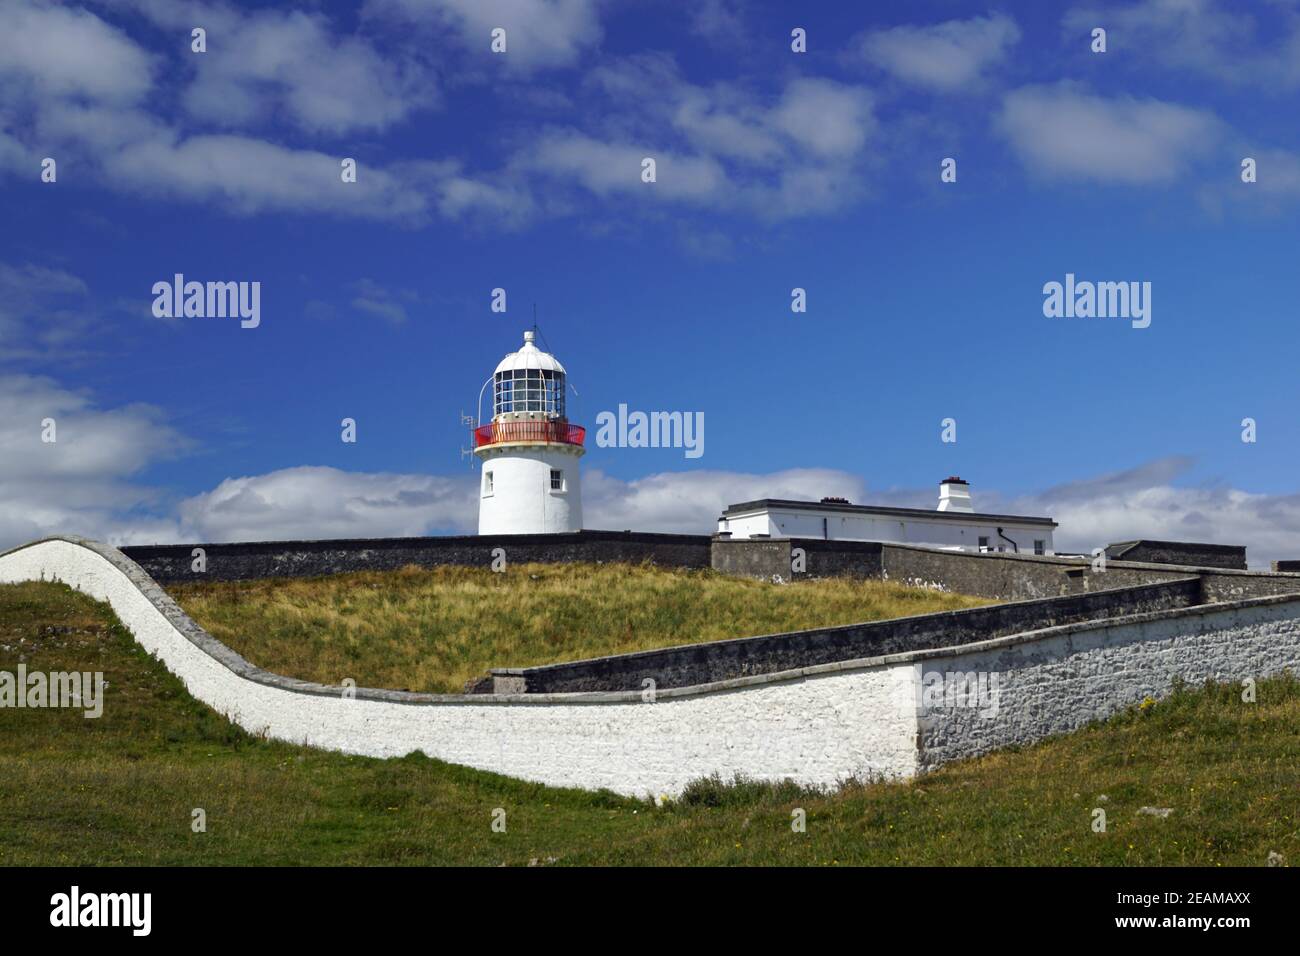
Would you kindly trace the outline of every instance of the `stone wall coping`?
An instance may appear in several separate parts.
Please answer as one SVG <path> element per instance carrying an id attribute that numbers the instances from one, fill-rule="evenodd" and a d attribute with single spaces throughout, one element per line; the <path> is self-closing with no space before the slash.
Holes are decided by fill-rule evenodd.
<path id="1" fill-rule="evenodd" d="M 163 543 L 123 545 L 121 550 L 142 553 L 153 551 L 191 550 L 195 548 L 212 549 L 304 550 L 343 550 L 396 549 L 441 543 L 487 544 L 494 541 L 511 540 L 523 543 L 544 543 L 586 538 L 590 540 L 649 540 L 706 545 L 712 540 L 710 534 L 700 534 L 583 529 L 579 531 L 548 534 L 448 535 L 371 538 L 307 539 L 260 541 Z"/>
<path id="2" fill-rule="evenodd" d="M 1164 610 L 1058 626 L 951 647 L 903 652 L 829 663 L 678 688 L 656 690 L 656 699 L 679 699 L 722 693 L 764 684 L 797 682 L 815 677 L 945 657 L 1041 640 L 1059 635 L 1100 630 L 1194 614 L 1199 615 L 1300 602 L 1300 593 L 1245 599 Z M 52 535 L 0 552 L 0 558 L 44 543 L 59 541 L 79 546 L 98 554 L 129 579 L 149 602 L 190 642 L 232 672 L 252 682 L 292 692 L 318 696 L 341 697 L 343 686 L 329 686 L 282 676 L 259 668 L 207 633 L 183 611 L 143 569 L 114 546 L 73 535 Z M 356 687 L 355 699 L 414 705 L 516 705 L 642 703 L 640 690 L 563 693 L 518 694 L 433 694 Z"/>

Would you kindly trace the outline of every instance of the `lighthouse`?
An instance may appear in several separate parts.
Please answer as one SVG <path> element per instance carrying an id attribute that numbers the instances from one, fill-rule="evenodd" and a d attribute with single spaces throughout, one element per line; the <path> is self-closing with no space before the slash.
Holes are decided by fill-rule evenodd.
<path id="1" fill-rule="evenodd" d="M 530 534 L 574 532 L 582 529 L 582 516 L 579 461 L 584 452 L 585 428 L 569 423 L 566 413 L 566 370 L 554 356 L 536 347 L 534 330 L 524 331 L 522 348 L 505 356 L 496 368 L 492 377 L 492 422 L 474 429 L 474 453 L 481 462 L 478 534 Z"/>

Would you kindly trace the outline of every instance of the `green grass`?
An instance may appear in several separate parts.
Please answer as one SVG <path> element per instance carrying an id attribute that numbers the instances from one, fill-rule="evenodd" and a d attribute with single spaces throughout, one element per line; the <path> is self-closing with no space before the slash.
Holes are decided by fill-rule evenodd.
<path id="1" fill-rule="evenodd" d="M 652 565 L 520 565 L 498 574 L 486 568 L 451 567 L 343 574 L 319 578 L 174 585 L 168 589 L 185 611 L 210 633 L 254 663 L 278 674 L 334 685 L 349 677 L 362 686 L 455 694 L 491 668 L 527 666 L 706 641 L 889 618 L 975 606 L 988 601 L 883 582 L 838 578 L 779 585 L 703 571 L 658 568 Z"/>
<path id="2" fill-rule="evenodd" d="M 103 670 L 109 684 L 103 717 L 88 721 L 74 711 L 0 709 L 0 865 L 109 864 L 462 864 L 491 865 L 674 864 L 1263 865 L 1272 850 L 1300 860 L 1300 683 L 1287 678 L 1260 682 L 1257 703 L 1243 705 L 1236 687 L 1198 688 L 1051 742 L 945 768 L 910 784 L 851 784 L 834 793 L 812 793 L 795 787 L 699 780 L 678 803 L 659 808 L 644 800 L 538 786 L 414 756 L 390 761 L 349 757 L 255 739 L 192 700 L 162 666 L 140 650 L 107 609 L 57 584 L 0 585 L 0 670 Z M 1091 832 L 1092 808 L 1107 809 L 1107 833 Z M 791 832 L 791 810 L 806 810 L 807 833 Z M 207 813 L 207 833 L 191 832 L 192 809 Z M 1166 820 L 1136 813 L 1144 805 L 1173 808 Z M 506 810 L 506 833 L 490 830 L 494 809 Z"/>

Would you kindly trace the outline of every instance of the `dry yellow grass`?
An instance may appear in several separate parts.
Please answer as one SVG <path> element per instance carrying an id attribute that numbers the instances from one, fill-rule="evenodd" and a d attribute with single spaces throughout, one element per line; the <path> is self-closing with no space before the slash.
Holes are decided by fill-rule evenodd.
<path id="1" fill-rule="evenodd" d="M 347 677 L 364 686 L 454 693 L 492 667 L 527 666 L 690 643 L 904 616 L 988 604 L 980 599 L 906 587 L 889 582 L 828 579 L 777 585 L 701 571 L 661 568 L 650 565 L 520 565 L 503 572 L 461 567 L 354 573 L 318 578 L 174 585 L 168 590 L 202 627 L 254 663 L 276 673 L 335 685 Z"/>

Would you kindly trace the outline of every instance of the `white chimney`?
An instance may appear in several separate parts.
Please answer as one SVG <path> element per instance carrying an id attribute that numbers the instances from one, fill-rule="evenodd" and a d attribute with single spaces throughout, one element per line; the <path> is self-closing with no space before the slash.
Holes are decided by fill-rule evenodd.
<path id="1" fill-rule="evenodd" d="M 940 493 L 938 511 L 974 513 L 968 482 L 954 475 L 945 479 L 940 485 Z"/>

